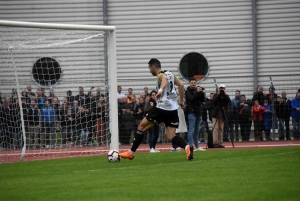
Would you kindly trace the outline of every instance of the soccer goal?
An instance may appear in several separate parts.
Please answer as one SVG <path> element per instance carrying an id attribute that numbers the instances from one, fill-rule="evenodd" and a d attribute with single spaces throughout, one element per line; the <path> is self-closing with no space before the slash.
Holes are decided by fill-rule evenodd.
<path id="1" fill-rule="evenodd" d="M 97 155 L 106 152 L 110 149 L 119 150 L 118 137 L 118 119 L 116 91 L 117 87 L 116 52 L 116 35 L 114 26 L 105 26 L 61 24 L 21 22 L 0 20 L 0 97 L 0 163 L 27 160 L 78 156 Z"/>

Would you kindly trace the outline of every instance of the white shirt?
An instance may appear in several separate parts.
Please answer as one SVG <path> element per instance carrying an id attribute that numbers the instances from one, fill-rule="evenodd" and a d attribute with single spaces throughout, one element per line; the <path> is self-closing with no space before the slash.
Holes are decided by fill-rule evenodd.
<path id="1" fill-rule="evenodd" d="M 158 103 L 156 107 L 161 109 L 170 111 L 177 110 L 177 109 L 179 106 L 177 100 L 177 94 L 175 88 L 175 81 L 173 73 L 167 71 L 163 73 L 168 77 L 168 82 L 162 93 L 162 96 L 158 99 Z M 157 82 L 156 87 L 157 90 L 160 89 L 160 85 L 157 79 L 156 84 Z"/>

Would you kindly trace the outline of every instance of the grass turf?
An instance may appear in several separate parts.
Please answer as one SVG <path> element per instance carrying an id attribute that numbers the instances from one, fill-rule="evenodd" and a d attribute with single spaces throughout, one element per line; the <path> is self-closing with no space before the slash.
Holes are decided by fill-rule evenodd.
<path id="1" fill-rule="evenodd" d="M 106 156 L 63 159 L 5 164 L 0 165 L 0 200 L 40 200 L 146 200 L 223 200 L 299 200 L 300 178 L 300 147 L 288 147 L 286 148 L 240 150 L 224 150 L 200 152 L 195 152 L 195 159 L 191 161 L 186 161 L 184 152 L 174 153 L 137 154 L 134 160 L 130 161 L 124 159 L 117 163 L 108 163 Z"/>

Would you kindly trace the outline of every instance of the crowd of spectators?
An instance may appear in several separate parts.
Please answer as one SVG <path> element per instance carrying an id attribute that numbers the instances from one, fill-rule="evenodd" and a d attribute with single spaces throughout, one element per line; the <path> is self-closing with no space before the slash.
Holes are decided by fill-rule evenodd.
<path id="1" fill-rule="evenodd" d="M 69 89 L 66 94 L 61 103 L 57 97 L 51 90 L 47 97 L 44 88 L 37 89 L 35 94 L 31 89 L 31 86 L 27 86 L 27 90 L 24 90 L 19 97 L 17 91 L 13 89 L 11 95 L 6 97 L 0 104 L 0 149 L 17 149 L 23 146 L 23 136 L 21 126 L 22 122 L 20 117 L 22 112 L 24 123 L 26 136 L 26 146 L 29 148 L 49 148 L 57 146 L 66 147 L 92 145 L 100 145 L 108 143 L 105 137 L 107 126 L 106 120 L 108 111 L 105 95 L 101 93 L 101 89 L 97 87 L 96 93 L 92 92 L 93 86 L 85 95 L 83 87 L 79 87 L 78 94 L 74 96 Z M 22 111 L 20 109 L 19 98 L 22 102 Z"/>
<path id="2" fill-rule="evenodd" d="M 94 87 L 91 87 L 88 93 L 84 93 L 84 88 L 79 86 L 77 95 L 73 95 L 69 89 L 61 102 L 51 90 L 47 96 L 43 88 L 37 89 L 35 93 L 31 91 L 31 86 L 27 86 L 27 90 L 22 91 L 20 95 L 23 110 L 20 112 L 18 92 L 13 89 L 11 95 L 2 100 L 0 96 L 0 148 L 5 149 L 14 149 L 22 147 L 22 142 L 21 121 L 20 114 L 23 113 L 26 137 L 26 145 L 30 148 L 48 148 L 58 146 L 64 147 L 94 145 L 107 145 L 108 115 L 107 99 L 99 87 L 93 93 Z M 254 141 L 272 140 L 272 121 L 275 126 L 274 132 L 279 132 L 279 140 L 291 140 L 290 131 L 290 116 L 293 120 L 293 136 L 296 140 L 300 138 L 300 92 L 298 91 L 295 97 L 291 100 L 287 98 L 287 94 L 283 91 L 280 95 L 275 92 L 275 89 L 270 88 L 268 93 L 263 92 L 263 87 L 259 87 L 249 99 L 238 90 L 235 91 L 235 95 L 231 100 L 228 116 L 224 124 L 224 130 L 223 141 L 236 140 L 249 141 L 250 137 L 252 124 L 254 125 Z M 150 95 L 148 87 L 144 87 L 144 92 L 138 95 L 134 93 L 132 88 L 128 88 L 128 92 L 126 95 L 122 93 L 122 87 L 118 86 L 117 90 L 118 106 L 119 140 L 119 144 L 130 144 L 132 139 L 132 135 L 145 114 L 145 105 L 149 105 Z M 212 98 L 215 93 L 210 93 L 210 96 L 205 98 L 205 102 L 201 105 L 202 109 L 201 113 L 202 119 L 200 133 L 200 141 L 204 141 L 204 132 L 210 133 L 209 124 L 209 120 L 211 121 Z"/>

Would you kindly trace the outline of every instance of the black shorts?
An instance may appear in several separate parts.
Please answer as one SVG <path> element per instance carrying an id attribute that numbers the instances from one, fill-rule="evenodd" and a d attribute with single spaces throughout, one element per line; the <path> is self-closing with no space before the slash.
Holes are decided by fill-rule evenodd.
<path id="1" fill-rule="evenodd" d="M 170 111 L 161 109 L 159 108 L 153 108 L 150 112 L 146 114 L 146 119 L 149 121 L 151 121 L 157 124 L 164 123 L 166 127 L 173 127 L 178 128 L 179 124 L 179 121 L 178 114 L 177 110 Z"/>

